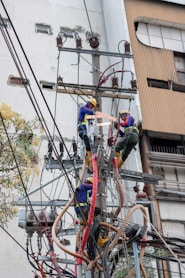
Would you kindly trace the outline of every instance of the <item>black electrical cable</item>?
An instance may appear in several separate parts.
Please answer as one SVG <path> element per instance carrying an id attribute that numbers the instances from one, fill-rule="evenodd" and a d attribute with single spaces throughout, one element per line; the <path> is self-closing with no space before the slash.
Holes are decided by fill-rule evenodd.
<path id="1" fill-rule="evenodd" d="M 55 123 L 56 128 L 59 134 L 61 139 L 63 140 L 62 135 L 61 137 L 60 131 L 57 125 L 56 124 L 55 119 L 54 119 L 50 109 L 43 94 L 36 77 L 29 61 L 22 45 L 17 34 L 12 22 L 5 7 L 5 5 L 4 5 L 2 0 L 1 1 L 3 5 L 3 7 L 7 15 L 8 19 L 10 22 L 15 34 L 21 48 L 27 62 L 34 78 L 37 85 L 44 100 L 46 106 L 54 123 Z M 43 119 L 43 116 L 40 109 L 39 111 L 42 117 L 38 117 L 42 119 Z M 61 143 L 63 143 L 65 147 L 67 152 L 68 152 L 67 148 L 64 141 Z M 36 104 L 38 105 L 38 104 L 35 99 Z M 51 140 L 52 142 L 52 139 L 50 135 Z M 56 155 L 57 157 L 57 154 Z"/>
<path id="2" fill-rule="evenodd" d="M 60 267 L 59 267 L 63 272 L 66 276 L 65 277 L 77 278 L 77 277 L 68 271 Z M 54 268 L 44 261 L 44 263 L 45 265 L 53 270 L 56 270 Z"/>
<path id="3" fill-rule="evenodd" d="M 39 271 L 39 270 L 30 259 L 28 246 L 27 245 L 26 252 L 28 261 L 30 264 L 35 270 Z M 35 259 L 34 258 L 34 260 L 35 260 Z"/>
<path id="4" fill-rule="evenodd" d="M 85 0 L 83 0 L 86 12 L 88 20 L 91 33 L 91 34 L 93 38 L 93 33 L 90 21 L 88 12 Z"/>
<path id="5" fill-rule="evenodd" d="M 1 229 L 4 230 L 5 234 L 6 232 L 10 238 L 13 239 L 20 248 L 24 250 L 23 251 L 27 252 L 26 251 L 26 250 L 13 236 L 0 224 Z M 29 256 L 31 256 L 30 254 Z"/>
<path id="6" fill-rule="evenodd" d="M 35 266 L 31 261 L 30 258 L 34 259 L 33 255 L 29 254 L 28 249 L 27 251 L 27 247 L 26 249 L 11 235 L 1 224 L 0 226 L 3 231 L 4 229 L 5 234 L 6 232 L 8 236 L 22 249 L 26 254 L 29 262 L 31 262 L 31 265 L 37 270 L 38 270 Z"/>
<path id="7" fill-rule="evenodd" d="M 106 278 L 111 278 L 109 271 L 110 270 L 108 266 L 107 259 L 108 255 L 109 256 L 108 252 L 108 248 L 111 243 L 111 242 L 114 238 L 116 236 L 112 236 L 111 240 L 105 245 L 104 250 L 102 261 L 103 265 L 104 274 Z"/>
<path id="8" fill-rule="evenodd" d="M 7 131 L 3 118 L 1 112 L 0 113 L 0 118 L 2 122 L 3 127 L 6 134 L 9 145 L 14 159 L 16 166 L 16 167 L 18 171 L 21 182 L 22 185 L 24 190 L 29 202 L 30 207 L 32 208 L 31 202 L 27 194 L 26 186 L 24 185 L 24 181 L 23 181 L 19 166 L 16 158 L 15 155 L 10 139 L 8 134 Z"/>
<path id="9" fill-rule="evenodd" d="M 33 207 L 31 206 L 31 203 L 28 197 L 27 192 L 25 191 L 27 197 L 28 199 L 31 207 Z M 33 73 L 33 70 L 32 73 L 34 76 L 35 77 L 34 73 Z M 53 120 L 56 125 L 54 118 Z M 72 184 L 70 183 L 72 188 Z M 25 186 L 23 185 L 25 190 Z M 29 62 L 27 61 L 30 66 Z M 69 180 L 69 177 L 68 180 Z M 23 49 L 22 49 L 23 50 Z M 24 51 L 23 52 L 24 52 Z M 27 57 L 26 57 L 27 58 Z M 47 103 L 46 103 L 47 104 Z M 9 142 L 10 143 L 10 142 Z M 65 144 L 64 144 L 65 145 Z M 13 151 L 13 150 L 12 150 Z M 15 158 L 15 157 L 14 158 Z M 65 170 L 65 169 L 64 169 Z"/>
<path id="10" fill-rule="evenodd" d="M 23 188 L 28 201 L 29 206 L 38 224 L 41 228 L 43 228 L 42 225 L 35 214 L 34 210 L 27 192 L 27 190 L 23 180 L 22 177 L 18 163 L 12 146 L 9 136 L 7 132 L 7 131 L 3 118 L 2 119 L 2 115 L 0 112 L 0 116 L 4 129 L 4 130 L 6 134 L 9 145 L 15 162 L 17 170 L 18 170 L 19 175 L 21 182 Z"/>
<path id="11" fill-rule="evenodd" d="M 1 2 L 8 18 L 8 19 L 10 22 L 15 35 L 18 41 L 23 53 L 28 64 L 33 76 L 36 83 L 42 96 L 49 113 L 56 127 L 57 131 L 64 146 L 67 152 L 68 152 L 68 150 L 58 127 L 56 124 L 55 120 L 48 105 L 40 87 L 36 77 L 29 61 L 22 45 L 14 27 L 8 13 L 4 4 L 2 0 L 1 1 Z M 65 172 L 67 178 L 72 190 L 73 190 L 74 193 L 74 188 L 70 180 L 69 179 L 66 171 L 63 164 L 61 162 L 61 167 L 62 167 L 64 172 Z M 53 146 L 55 150 L 55 154 L 59 159 L 59 155 L 56 148 L 54 144 L 53 145 Z M 51 137 L 50 133 L 49 133 L 51 141 L 53 143 L 52 137 Z M 42 119 L 44 118 L 42 117 L 41 117 Z M 42 115 L 41 111 L 40 112 Z M 60 158 L 59 161 L 60 163 Z M 75 168 L 75 165 L 74 166 Z"/>
<path id="12" fill-rule="evenodd" d="M 25 192 L 30 203 L 31 206 L 31 203 L 28 197 L 26 189 Z M 55 119 L 52 117 L 54 123 L 55 124 L 56 124 Z M 27 57 L 25 56 L 27 61 L 29 65 L 30 66 L 30 62 L 29 64 Z M 30 68 L 31 70 L 34 77 L 35 77 L 35 76 L 31 68 L 31 66 Z M 48 106 L 46 102 L 45 103 L 46 105 L 49 111 L 50 111 Z M 25 189 L 25 186 L 24 186 L 22 178 L 21 178 L 24 189 Z M 21 45 L 21 47 L 24 54 L 25 54 L 24 50 L 23 49 Z M 41 111 L 39 111 L 40 113 L 40 115 L 42 115 Z M 16 162 L 17 165 L 17 162 L 15 158 L 14 156 L 14 158 Z M 15 30 L 13 27 L 14 31 L 15 33 Z M 11 144 L 9 141 L 10 145 L 11 147 Z M 19 43 L 20 43 L 20 42 L 18 39 Z M 47 127 L 48 126 L 44 127 L 47 128 Z M 20 70 L 19 72 L 21 73 Z M 37 102 L 36 103 L 38 106 Z M 36 109 L 35 105 L 34 106 Z M 52 114 L 50 115 L 52 116 Z M 33 264 L 32 266 L 34 266 Z M 21 76 L 22 78 L 22 75 Z M 36 78 L 35 79 L 36 81 Z M 38 111 L 37 112 L 38 114 Z"/>
<path id="13" fill-rule="evenodd" d="M 57 68 L 57 72 L 56 85 L 57 83 L 56 87 L 55 102 L 54 115 L 54 119 L 56 119 L 56 113 L 57 99 L 57 94 L 58 80 L 57 82 L 58 78 L 59 72 L 60 56 L 60 52 L 59 50 L 58 59 Z M 55 130 L 55 123 L 53 126 L 53 136 L 54 138 Z"/>
<path id="14" fill-rule="evenodd" d="M 178 260 L 177 259 L 164 256 L 149 254 L 150 253 L 145 253 L 144 256 L 158 259 L 167 261 L 178 262 Z M 185 260 L 181 260 L 181 263 L 185 263 Z"/>
<path id="15" fill-rule="evenodd" d="M 1 0 L 1 2 L 2 2 L 2 1 Z"/>

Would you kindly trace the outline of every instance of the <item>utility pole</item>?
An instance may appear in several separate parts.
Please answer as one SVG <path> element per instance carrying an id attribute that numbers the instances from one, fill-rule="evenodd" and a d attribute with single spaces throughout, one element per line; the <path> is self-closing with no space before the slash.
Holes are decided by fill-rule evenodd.
<path id="1" fill-rule="evenodd" d="M 106 201 L 105 188 L 106 182 L 103 171 L 104 159 L 102 149 L 103 151 L 103 129 L 101 125 L 100 124 L 98 132 L 98 136 L 96 139 L 96 140 L 95 144 L 97 148 L 98 162 L 98 167 L 99 171 L 98 175 L 100 180 L 101 180 L 101 185 L 98 190 L 97 201 L 96 206 L 99 207 L 104 211 L 106 210 Z M 93 71 L 93 85 L 95 85 L 97 86 L 99 81 L 100 76 L 100 72 L 98 69 L 100 69 L 100 55 L 96 53 L 96 50 L 95 53 L 92 54 L 92 63 L 94 68 L 96 68 L 96 70 Z M 97 87 L 97 91 L 96 89 L 97 110 L 101 112 L 102 112 L 102 101 L 101 97 L 100 92 Z M 99 122 L 103 121 L 101 120 L 103 119 L 99 119 Z"/>

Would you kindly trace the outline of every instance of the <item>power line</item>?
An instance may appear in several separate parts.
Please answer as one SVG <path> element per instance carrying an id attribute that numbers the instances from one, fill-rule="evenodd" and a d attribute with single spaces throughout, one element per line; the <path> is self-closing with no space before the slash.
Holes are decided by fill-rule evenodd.
<path id="1" fill-rule="evenodd" d="M 27 251 L 14 237 L 0 224 L 1 229 L 6 233 L 7 233 L 7 235 L 21 248 L 26 254 L 27 252 Z M 33 256 L 29 254 L 30 258 L 31 257 Z"/>
<path id="2" fill-rule="evenodd" d="M 86 4 L 85 0 L 83 0 L 86 12 L 88 20 L 91 33 L 91 34 L 93 38 L 93 33 L 91 25 L 89 16 Z"/>
<path id="3" fill-rule="evenodd" d="M 46 100 L 40 87 L 37 79 L 35 74 L 33 70 L 26 54 L 22 45 L 15 29 L 11 20 L 4 4 L 2 0 L 1 1 L 1 2 L 6 13 L 7 17 L 11 24 L 12 28 L 20 46 L 26 60 L 33 76 L 36 83 L 38 87 L 43 99 L 49 113 L 54 123 L 61 140 L 69 156 L 69 153 L 67 147 L 65 143 L 58 127 L 53 116 Z M 72 190 L 74 191 L 74 188 L 69 178 L 64 166 L 60 161 L 59 153 L 58 152 L 53 141 L 52 137 L 46 124 L 45 123 L 43 115 L 40 109 L 39 108 L 38 103 L 37 103 L 35 98 L 33 94 L 33 97 L 38 109 L 37 111 L 38 115 L 40 113 L 39 119 L 42 119 L 41 123 L 45 125 L 44 126 L 48 134 L 48 138 L 50 138 L 50 142 L 52 142 L 53 148 L 55 152 L 56 157 L 58 157 L 58 161 L 61 163 L 61 167 L 65 173 L 67 179 L 69 184 L 70 184 Z M 33 101 L 29 93 L 29 96 L 35 109 L 35 106 Z M 28 87 L 26 86 L 25 86 L 26 88 Z M 75 164 L 74 167 L 75 169 Z"/>

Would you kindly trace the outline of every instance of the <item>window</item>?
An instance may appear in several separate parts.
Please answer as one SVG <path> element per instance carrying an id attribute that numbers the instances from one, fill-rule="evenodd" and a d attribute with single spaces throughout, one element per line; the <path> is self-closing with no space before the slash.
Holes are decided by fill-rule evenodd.
<path id="1" fill-rule="evenodd" d="M 179 141 L 171 140 L 156 138 L 150 138 L 150 147 L 151 151 L 158 152 L 168 153 L 181 154 L 185 155 L 185 149 L 183 143 L 184 142 Z"/>
<path id="2" fill-rule="evenodd" d="M 72 29 L 63 27 L 60 27 L 60 31 L 63 35 L 64 34 L 65 37 L 70 38 L 74 38 L 74 31 Z"/>
<path id="3" fill-rule="evenodd" d="M 176 69 L 177 81 L 178 84 L 185 85 L 185 55 L 183 54 L 174 53 L 174 60 Z"/>
<path id="4" fill-rule="evenodd" d="M 151 87 L 166 89 L 169 89 L 169 83 L 167 81 L 154 79 L 147 78 L 148 86 Z"/>
<path id="5" fill-rule="evenodd" d="M 8 83 L 11 85 L 28 85 L 29 84 L 29 80 L 18 77 L 14 77 L 12 76 L 10 77 L 9 78 Z"/>
<path id="6" fill-rule="evenodd" d="M 180 52 L 185 52 L 185 27 L 184 25 L 184 29 L 168 27 L 169 26 L 163 26 L 155 24 L 152 24 L 144 22 L 137 22 L 135 23 L 136 35 L 139 40 L 139 41 L 148 46 L 167 49 Z M 165 24 L 165 22 L 162 23 Z"/>
<path id="7" fill-rule="evenodd" d="M 160 80 L 147 78 L 148 87 L 152 87 L 156 88 L 167 89 L 179 92 L 185 92 L 185 83 L 184 86 L 181 82 L 181 84 L 177 83 L 172 80 L 164 81 L 166 80 Z"/>
<path id="8" fill-rule="evenodd" d="M 52 33 L 51 26 L 50 25 L 42 24 L 37 23 L 36 25 L 35 23 L 35 30 L 37 33 L 41 33 L 51 35 Z"/>
<path id="9" fill-rule="evenodd" d="M 47 82 L 43 81 L 40 81 L 40 84 L 42 89 L 55 90 L 56 86 L 55 87 L 55 83 Z"/>
<path id="10" fill-rule="evenodd" d="M 185 85 L 183 85 L 172 82 L 172 89 L 173 91 L 184 92 L 185 94 Z"/>

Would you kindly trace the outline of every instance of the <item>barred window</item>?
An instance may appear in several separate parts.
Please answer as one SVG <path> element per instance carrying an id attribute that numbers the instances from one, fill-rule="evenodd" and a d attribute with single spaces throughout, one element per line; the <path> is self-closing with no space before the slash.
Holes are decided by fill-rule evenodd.
<path id="1" fill-rule="evenodd" d="M 52 34 L 52 30 L 50 25 L 42 24 L 37 23 L 36 25 L 35 23 L 35 30 L 37 33 L 41 33 L 51 35 Z"/>

